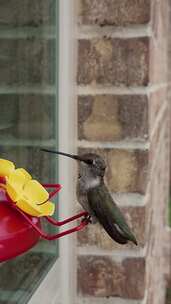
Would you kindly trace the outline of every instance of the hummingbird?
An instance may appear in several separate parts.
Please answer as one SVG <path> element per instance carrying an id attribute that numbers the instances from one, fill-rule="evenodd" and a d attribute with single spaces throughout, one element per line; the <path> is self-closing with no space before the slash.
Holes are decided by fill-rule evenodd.
<path id="1" fill-rule="evenodd" d="M 100 156 L 94 153 L 88 153 L 80 155 L 74 155 L 62 152 L 45 149 L 41 149 L 42 151 L 47 152 L 53 153 L 71 158 L 79 162 L 79 170 L 77 182 L 77 198 L 79 202 L 82 206 L 84 210 L 88 212 L 89 216 L 88 216 L 87 220 L 93 223 L 99 222 L 100 224 L 111 238 L 115 241 L 120 244 L 126 244 L 130 241 L 137 245 L 137 241 L 128 224 L 127 223 L 125 218 L 121 211 L 113 199 L 104 181 L 106 166 L 104 159 Z"/>

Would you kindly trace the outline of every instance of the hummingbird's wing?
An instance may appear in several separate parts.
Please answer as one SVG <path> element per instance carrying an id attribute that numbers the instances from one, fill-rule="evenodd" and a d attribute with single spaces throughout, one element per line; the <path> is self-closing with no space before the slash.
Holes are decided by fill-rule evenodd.
<path id="1" fill-rule="evenodd" d="M 105 184 L 101 184 L 100 186 L 90 189 L 87 194 L 88 198 L 89 205 L 95 215 L 100 223 L 113 240 L 121 244 L 125 244 L 129 241 L 131 241 L 137 245 L 137 242 L 135 237 L 132 233 L 126 221 L 126 220 L 120 210 L 116 204 L 113 200 Z"/>

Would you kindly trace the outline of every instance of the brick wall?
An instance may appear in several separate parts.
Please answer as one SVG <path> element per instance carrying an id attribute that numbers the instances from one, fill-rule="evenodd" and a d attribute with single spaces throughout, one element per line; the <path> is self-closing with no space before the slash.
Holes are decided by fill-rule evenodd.
<path id="1" fill-rule="evenodd" d="M 116 199 L 137 237 L 139 246 L 135 247 L 130 244 L 123 247 L 111 241 L 100 226 L 90 226 L 78 235 L 78 278 L 77 282 L 78 290 L 78 303 L 112 303 L 128 303 L 161 304 L 165 302 L 166 244 L 165 226 L 167 221 L 167 209 L 169 182 L 168 170 L 169 166 L 169 117 L 167 93 L 167 42 L 168 20 L 168 6 L 167 1 L 159 0 L 129 0 L 79 0 L 77 33 L 78 37 L 78 71 L 77 75 L 78 91 L 78 146 L 81 151 L 95 151 L 104 156 L 107 163 L 106 181 L 112 194 Z"/>

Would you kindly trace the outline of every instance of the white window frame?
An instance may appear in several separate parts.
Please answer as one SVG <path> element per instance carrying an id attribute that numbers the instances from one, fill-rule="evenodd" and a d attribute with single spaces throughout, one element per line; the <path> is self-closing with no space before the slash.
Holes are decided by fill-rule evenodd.
<path id="1" fill-rule="evenodd" d="M 59 75 L 59 104 L 58 108 L 59 128 L 59 150 L 69 152 L 76 152 L 76 145 L 77 135 L 76 131 L 77 127 L 76 106 L 76 55 L 76 24 L 75 20 L 76 16 L 76 8 L 75 6 L 77 1 L 73 0 L 59 0 L 59 13 L 58 11 L 59 21 Z M 60 239 L 59 240 L 59 257 L 27 304 L 75 304 L 76 294 L 76 254 L 75 249 L 76 235 L 70 235 Z M 75 197 L 75 185 L 74 187 L 76 168 L 73 160 L 61 157 L 59 159 L 59 183 L 61 183 L 63 187 L 61 192 L 59 195 L 59 212 L 60 218 L 65 218 L 70 216 L 74 213 Z"/>

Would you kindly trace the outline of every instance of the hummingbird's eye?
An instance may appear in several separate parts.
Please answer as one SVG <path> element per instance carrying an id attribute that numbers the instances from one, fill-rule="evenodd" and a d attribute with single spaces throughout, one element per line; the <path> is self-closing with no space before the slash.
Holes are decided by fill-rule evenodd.
<path id="1" fill-rule="evenodd" d="M 94 161 L 92 159 L 88 159 L 87 158 L 86 163 L 90 165 L 94 164 Z"/>

